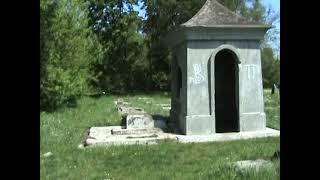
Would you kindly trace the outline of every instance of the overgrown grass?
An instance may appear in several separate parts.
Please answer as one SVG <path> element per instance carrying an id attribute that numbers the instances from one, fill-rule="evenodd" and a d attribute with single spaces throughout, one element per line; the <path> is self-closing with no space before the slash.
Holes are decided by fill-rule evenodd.
<path id="1" fill-rule="evenodd" d="M 267 90 L 264 90 L 265 111 L 267 120 L 267 125 L 268 127 L 280 130 L 280 97 L 278 92 L 271 94 L 271 90 L 269 89 L 265 89 Z"/>
<path id="2" fill-rule="evenodd" d="M 257 159 L 262 158 L 267 159 L 271 157 L 279 144 L 279 138 L 270 138 L 214 143 L 184 144 L 178 144 L 174 142 L 168 142 L 157 145 L 141 145 L 121 146 L 78 149 L 77 147 L 81 142 L 87 129 L 93 126 L 100 126 L 119 125 L 121 122 L 120 117 L 115 109 L 114 102 L 118 97 L 112 96 L 106 96 L 99 98 L 93 98 L 85 97 L 79 100 L 77 108 L 65 108 L 53 113 L 41 112 L 41 141 L 40 150 L 41 154 L 48 152 L 53 152 L 52 156 L 46 158 L 42 157 L 40 163 L 41 167 L 40 171 L 41 179 L 51 179 L 55 180 L 60 179 L 95 179 L 99 180 L 108 179 L 215 179 L 279 179 L 279 160 L 273 161 L 273 166 L 258 172 L 253 171 L 241 172 L 232 167 L 230 163 L 238 160 Z M 158 94 L 154 95 L 124 96 L 123 99 L 138 107 L 142 107 L 148 112 L 152 114 L 159 114 L 165 116 L 169 116 L 169 111 L 163 110 L 159 104 L 166 104 L 170 103 L 170 97 Z M 275 128 L 279 129 L 279 99 L 278 95 L 270 95 L 270 91 L 265 91 L 265 108 L 267 116 L 267 123 L 269 127 Z M 150 99 L 144 100 L 138 98 L 146 97 Z"/>

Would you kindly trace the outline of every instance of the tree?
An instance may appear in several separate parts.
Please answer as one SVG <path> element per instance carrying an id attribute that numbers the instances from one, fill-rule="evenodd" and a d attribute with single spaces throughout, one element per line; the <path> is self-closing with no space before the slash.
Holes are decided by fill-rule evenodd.
<path id="1" fill-rule="evenodd" d="M 168 33 L 170 31 L 174 30 L 178 25 L 183 23 L 190 19 L 202 6 L 206 0 L 144 0 L 144 5 L 146 9 L 147 18 L 144 23 L 144 27 L 143 29 L 146 34 L 146 40 L 148 45 L 149 51 L 148 55 L 149 63 L 149 78 L 150 88 L 153 89 L 168 90 L 170 86 L 169 87 L 170 76 L 169 78 L 170 69 L 171 53 L 166 44 L 164 44 L 162 40 Z"/>
<path id="2" fill-rule="evenodd" d="M 104 53 L 103 63 L 96 66 L 96 71 L 100 75 L 98 85 L 104 90 L 111 92 L 116 92 L 120 93 L 135 89 L 145 89 L 144 82 L 146 78 L 145 66 L 147 66 L 145 62 L 146 60 L 146 54 L 147 48 L 145 45 L 143 34 L 139 32 L 142 25 L 142 21 L 138 14 L 138 12 L 133 10 L 133 5 L 135 5 L 139 2 L 136 0 L 103 0 L 99 1 L 90 1 L 90 15 L 91 19 L 90 24 L 94 32 L 98 35 L 100 43 L 108 50 Z"/>
<path id="3" fill-rule="evenodd" d="M 52 0 L 40 0 L 40 7 L 40 63 L 41 67 L 40 72 L 41 76 L 40 81 L 40 106 L 42 110 L 52 110 L 69 101 L 81 95 L 90 90 L 90 82 L 95 79 L 95 75 L 92 70 L 94 64 L 99 63 L 102 59 L 102 54 L 103 50 L 88 25 L 88 4 L 80 0 L 75 0 L 71 1 L 65 0 L 56 1 Z"/>
<path id="4" fill-rule="evenodd" d="M 263 84 L 265 88 L 271 88 L 273 84 L 279 84 L 280 82 L 280 60 L 276 59 L 272 48 L 268 47 L 269 48 L 263 48 L 261 52 L 262 67 L 263 79 Z"/>
<path id="5" fill-rule="evenodd" d="M 166 81 L 168 85 L 164 85 L 165 89 L 168 89 L 170 80 L 168 76 L 170 68 L 171 54 L 170 50 L 167 47 L 161 40 L 169 33 L 167 32 L 174 30 L 179 25 L 187 21 L 191 18 L 198 12 L 205 2 L 205 0 L 144 0 L 147 15 L 148 19 L 145 22 L 144 31 L 147 36 L 147 42 L 149 50 L 148 56 L 149 62 L 149 78 L 153 85 L 151 86 L 157 89 L 161 88 Z M 278 18 L 277 14 L 272 14 L 272 11 L 264 6 L 260 0 L 217 0 L 223 5 L 231 10 L 257 22 L 274 25 Z M 273 30 L 274 28 L 268 32 L 265 39 L 262 43 L 262 48 L 270 47 L 270 42 L 276 40 L 277 32 Z M 251 3 L 251 6 L 246 5 Z"/>

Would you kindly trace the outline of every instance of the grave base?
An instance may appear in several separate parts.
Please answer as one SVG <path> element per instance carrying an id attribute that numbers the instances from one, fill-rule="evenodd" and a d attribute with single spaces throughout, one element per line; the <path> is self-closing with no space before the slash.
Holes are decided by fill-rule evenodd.
<path id="1" fill-rule="evenodd" d="M 268 128 L 263 130 L 255 131 L 244 132 L 226 133 L 216 133 L 209 135 L 179 135 L 171 133 L 165 133 L 159 129 L 156 131 L 151 131 L 147 132 L 144 130 L 135 130 L 140 133 L 133 134 L 132 132 L 128 133 L 124 133 L 124 127 L 118 126 L 111 126 L 107 127 L 91 127 L 88 136 L 85 142 L 87 146 L 98 145 L 119 145 L 142 144 L 157 144 L 163 140 L 172 140 L 181 143 L 191 143 L 210 142 L 227 141 L 249 139 L 257 138 L 276 137 L 280 137 L 280 131 Z M 122 132 L 118 135 L 112 134 L 112 132 Z"/>

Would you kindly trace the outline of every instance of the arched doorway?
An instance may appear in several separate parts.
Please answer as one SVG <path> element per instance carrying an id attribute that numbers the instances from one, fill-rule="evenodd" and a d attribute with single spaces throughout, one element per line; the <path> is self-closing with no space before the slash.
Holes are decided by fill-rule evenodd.
<path id="1" fill-rule="evenodd" d="M 238 58 L 236 54 L 232 51 L 228 49 L 223 49 L 216 54 L 214 62 L 214 82 L 215 92 L 214 96 L 215 100 L 215 106 L 216 128 L 216 133 L 231 132 L 239 132 L 239 87 Z"/>

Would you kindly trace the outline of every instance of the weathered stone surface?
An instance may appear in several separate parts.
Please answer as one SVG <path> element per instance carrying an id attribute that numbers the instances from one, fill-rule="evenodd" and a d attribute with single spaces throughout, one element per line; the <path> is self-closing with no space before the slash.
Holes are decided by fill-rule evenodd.
<path id="1" fill-rule="evenodd" d="M 84 145 L 83 144 L 79 144 L 78 147 L 79 149 L 83 149 L 84 147 Z"/>
<path id="2" fill-rule="evenodd" d="M 221 25 L 261 25 L 260 23 L 251 21 L 232 11 L 228 9 L 215 0 L 207 0 L 206 2 L 196 15 L 192 17 L 189 21 L 181 25 L 183 26 L 192 27 L 196 26 L 205 27 L 211 27 Z"/>
<path id="3" fill-rule="evenodd" d="M 141 129 L 112 129 L 111 131 L 112 135 L 129 135 L 146 134 L 153 134 L 161 132 L 161 130 L 157 128 L 145 128 Z"/>
<path id="4" fill-rule="evenodd" d="M 129 114 L 126 119 L 126 125 L 127 129 L 138 128 L 140 129 L 145 128 L 154 128 L 154 121 L 150 115 L 144 114 Z"/>
<path id="5" fill-rule="evenodd" d="M 124 127 L 118 126 L 112 126 L 108 127 L 94 127 L 90 128 L 88 137 L 86 140 L 86 147 L 96 146 L 103 145 L 109 146 L 110 145 L 121 145 L 142 144 L 157 144 L 159 140 L 170 139 L 174 139 L 174 136 L 170 134 L 166 134 L 161 132 L 161 131 L 155 134 L 158 136 L 154 136 L 154 133 L 145 134 L 129 135 L 112 135 L 111 131 L 116 130 L 120 130 L 124 129 Z"/>
<path id="6" fill-rule="evenodd" d="M 116 106 L 127 106 L 131 104 L 131 103 L 123 101 L 123 100 L 119 101 L 116 101 L 114 102 Z"/>
<path id="7" fill-rule="evenodd" d="M 128 139 L 135 139 L 150 138 L 155 138 L 159 136 L 156 134 L 140 134 L 138 135 L 132 135 L 125 137 Z"/>
<path id="8" fill-rule="evenodd" d="M 213 133 L 226 132 L 240 132 L 264 130 L 266 126 L 266 120 L 264 109 L 261 62 L 260 40 L 264 39 L 264 35 L 270 26 L 250 22 L 239 15 L 230 11 L 214 0 L 208 0 L 199 12 L 179 29 L 168 36 L 168 45 L 173 49 L 175 57 L 172 63 L 171 105 L 170 114 L 171 118 L 176 122 L 183 134 L 188 135 L 208 135 Z"/>
<path id="9" fill-rule="evenodd" d="M 141 108 L 135 107 L 119 106 L 118 107 L 118 112 L 122 115 L 137 114 L 137 115 L 140 114 L 145 114 L 146 112 Z"/>
<path id="10" fill-rule="evenodd" d="M 146 100 L 144 101 L 149 100 L 150 100 L 150 98 L 144 97 L 138 97 L 138 100 Z"/>
<path id="11" fill-rule="evenodd" d="M 52 152 L 48 152 L 44 154 L 43 153 L 43 157 L 49 157 L 53 155 L 53 153 Z"/>
<path id="12" fill-rule="evenodd" d="M 259 170 L 261 168 L 265 167 L 272 166 L 272 163 L 269 161 L 261 159 L 257 159 L 259 160 L 251 160 L 237 161 L 235 164 L 235 166 L 241 170 L 248 170 L 252 169 L 255 170 Z"/>
<path id="13" fill-rule="evenodd" d="M 280 137 L 280 131 L 269 128 L 267 128 L 263 130 L 253 131 L 244 132 L 224 133 L 214 133 L 210 135 L 176 135 L 178 143 L 179 142 L 184 143 L 203 142 L 215 142 L 224 141 L 241 140 L 257 138 L 276 137 Z"/>
<path id="14" fill-rule="evenodd" d="M 125 135 L 115 135 L 111 132 L 118 132 L 122 131 L 125 127 L 117 126 L 112 126 L 108 127 L 94 127 L 90 128 L 88 137 L 86 140 L 86 145 L 90 147 L 90 146 L 95 145 L 119 145 L 142 144 L 158 144 L 159 140 L 163 140 L 168 139 L 176 141 L 180 143 L 193 143 L 206 142 L 227 141 L 245 139 L 255 138 L 276 137 L 280 135 L 279 131 L 271 129 L 262 130 L 254 132 L 227 133 L 217 133 L 209 135 L 179 135 L 170 133 L 166 133 L 160 130 L 160 128 L 158 132 L 140 132 L 135 134 Z"/>

